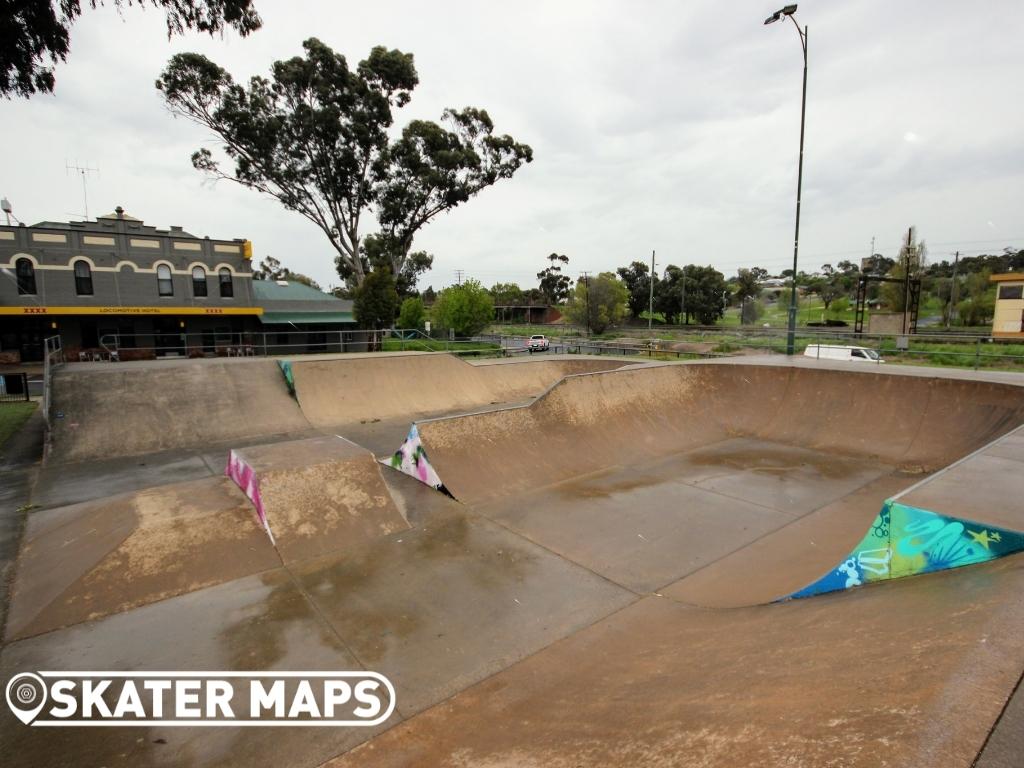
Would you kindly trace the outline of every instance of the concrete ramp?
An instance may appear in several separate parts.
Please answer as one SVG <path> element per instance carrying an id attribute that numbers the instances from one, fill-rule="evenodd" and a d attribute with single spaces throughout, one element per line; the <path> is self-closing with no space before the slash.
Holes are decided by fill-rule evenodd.
<path id="1" fill-rule="evenodd" d="M 53 379 L 52 424 L 50 462 L 68 462 L 137 455 L 165 450 L 202 447 L 215 443 L 309 430 L 309 425 L 288 389 L 276 360 L 230 360 L 191 360 L 117 364 L 82 370 L 71 364 L 57 371 Z"/>
<path id="2" fill-rule="evenodd" d="M 615 466 L 633 466 L 735 437 L 751 437 L 839 456 L 860 458 L 919 473 L 935 471 L 1024 422 L 1024 393 L 1019 386 L 981 382 L 783 367 L 693 364 L 656 366 L 566 377 L 528 406 L 418 422 L 418 432 L 424 450 L 441 481 L 460 501 L 479 502 L 566 480 Z"/>
<path id="3" fill-rule="evenodd" d="M 374 419 L 382 420 L 455 410 L 467 410 L 490 404 L 520 401 L 537 396 L 564 376 L 588 371 L 613 369 L 622 365 L 623 361 L 590 359 L 570 360 L 562 359 L 499 363 L 471 364 L 452 355 L 437 354 L 386 355 L 344 358 L 292 360 L 290 364 L 297 398 L 306 417 L 315 427 L 328 428 Z"/>
<path id="4" fill-rule="evenodd" d="M 332 436 L 254 446 L 231 451 L 226 473 L 243 491 L 252 502 L 255 513 L 285 563 L 296 561 L 367 543 L 373 539 L 406 529 L 409 525 L 385 484 L 378 465 L 370 452 L 338 436 Z"/>
<path id="5" fill-rule="evenodd" d="M 474 365 L 448 354 L 378 355 L 339 358 L 191 360 L 150 361 L 87 367 L 65 366 L 54 375 L 50 461 L 61 463 L 140 455 L 168 450 L 197 449 L 289 434 L 297 437 L 346 424 L 473 409 L 490 404 L 516 402 L 534 397 L 565 375 L 619 367 L 623 360 L 553 359 Z"/>
<path id="6" fill-rule="evenodd" d="M 432 505 L 385 483 L 378 464 L 368 451 L 334 436 L 248 447 L 233 452 L 232 475 L 185 482 L 29 514 L 6 630 L 8 641 L 95 619 L 267 571 L 324 554 L 364 549 L 377 539 L 409 527 L 403 511 L 413 503 L 426 510 Z M 247 467 L 253 475 L 238 488 L 238 468 Z"/>
<path id="7" fill-rule="evenodd" d="M 253 515 L 249 501 L 227 478 L 208 478 L 30 514 L 18 565 L 6 630 L 7 641 L 105 616 L 280 566 L 280 559 Z"/>

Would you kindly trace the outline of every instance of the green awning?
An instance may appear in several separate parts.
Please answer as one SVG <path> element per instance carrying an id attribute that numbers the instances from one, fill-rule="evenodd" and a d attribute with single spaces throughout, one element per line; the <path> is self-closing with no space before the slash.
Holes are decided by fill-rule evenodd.
<path id="1" fill-rule="evenodd" d="M 355 323 L 352 313 L 348 312 L 271 312 L 265 311 L 260 317 L 261 323 L 265 325 L 288 324 L 328 324 Z"/>

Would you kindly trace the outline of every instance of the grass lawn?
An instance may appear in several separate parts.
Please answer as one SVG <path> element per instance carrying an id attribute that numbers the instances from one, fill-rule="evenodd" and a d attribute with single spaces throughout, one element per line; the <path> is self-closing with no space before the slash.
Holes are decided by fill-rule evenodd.
<path id="1" fill-rule="evenodd" d="M 18 432 L 38 406 L 36 402 L 17 402 L 15 403 L 0 403 L 0 447 L 2 447 L 11 436 Z"/>
<path id="2" fill-rule="evenodd" d="M 493 324 L 486 329 L 485 333 L 510 336 L 529 336 L 538 334 L 550 337 L 557 337 L 578 336 L 582 335 L 578 328 L 559 324 L 544 325 L 510 324 Z"/>
<path id="3" fill-rule="evenodd" d="M 465 342 L 461 341 L 447 342 L 440 340 L 418 338 L 405 341 L 398 339 L 383 339 L 382 351 L 407 351 L 440 352 L 448 351 L 453 352 L 498 352 L 501 347 L 497 344 L 482 342 Z"/>
<path id="4" fill-rule="evenodd" d="M 896 351 L 894 339 L 885 339 L 878 351 L 887 361 L 908 364 L 954 367 L 981 368 L 1018 371 L 1024 369 L 1024 344 L 1005 343 L 1000 341 L 980 344 L 970 340 L 964 343 L 939 343 L 919 342 L 912 337 L 908 353 Z"/>

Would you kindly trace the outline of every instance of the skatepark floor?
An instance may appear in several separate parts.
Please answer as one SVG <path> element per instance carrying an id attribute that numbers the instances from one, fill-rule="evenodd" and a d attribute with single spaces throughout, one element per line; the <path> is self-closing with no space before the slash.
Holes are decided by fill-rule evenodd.
<path id="1" fill-rule="evenodd" d="M 250 575 L 6 643 L 0 657 L 3 679 L 22 669 L 371 669 L 389 676 L 399 693 L 396 712 L 386 725 L 367 729 L 238 729 L 182 728 L 26 729 L 0 718 L 6 765 L 204 765 L 375 766 L 786 765 L 886 766 L 951 765 L 1020 766 L 1024 697 L 1009 698 L 1024 661 L 1024 556 L 810 599 L 768 604 L 804 585 L 808 564 L 837 562 L 877 513 L 881 501 L 917 484 L 924 475 L 886 460 L 809 448 L 749 435 L 730 436 L 646 461 L 627 461 L 514 493 L 457 502 L 398 472 L 382 468 L 385 483 L 413 526 L 362 545 L 295 562 L 276 563 Z M 47 510 L 223 474 L 228 449 L 336 433 L 384 457 L 403 442 L 410 418 L 385 418 L 130 457 L 42 466 L 33 500 Z M 485 413 L 525 404 L 514 402 L 480 407 Z"/>

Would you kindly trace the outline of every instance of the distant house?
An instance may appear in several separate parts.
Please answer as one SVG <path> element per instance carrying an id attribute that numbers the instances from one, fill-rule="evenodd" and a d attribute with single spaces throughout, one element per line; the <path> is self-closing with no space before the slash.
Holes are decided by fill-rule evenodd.
<path id="1" fill-rule="evenodd" d="M 991 275 L 990 281 L 997 283 L 997 291 L 993 322 L 992 336 L 999 338 L 1024 338 L 1024 272 Z"/>
<path id="2" fill-rule="evenodd" d="M 290 354 L 312 352 L 357 351 L 365 346 L 365 339 L 354 332 L 357 327 L 353 313 L 353 304 L 351 300 L 340 299 L 297 281 L 279 280 L 254 280 L 252 284 L 255 302 L 263 311 L 259 318 L 269 354 Z"/>

